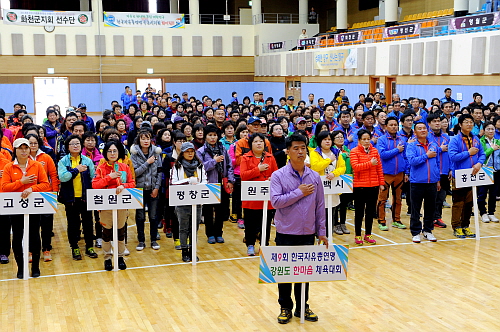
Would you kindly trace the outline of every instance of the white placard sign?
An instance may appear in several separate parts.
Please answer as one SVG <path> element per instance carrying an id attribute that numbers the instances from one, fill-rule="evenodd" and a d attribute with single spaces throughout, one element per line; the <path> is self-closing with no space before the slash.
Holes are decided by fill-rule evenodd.
<path id="1" fill-rule="evenodd" d="M 133 209 L 140 209 L 144 208 L 143 193 L 143 189 L 139 188 L 125 188 L 120 194 L 116 195 L 116 189 L 87 189 L 87 210 L 110 210 Z"/>
<path id="2" fill-rule="evenodd" d="M 261 247 L 260 265 L 259 274 L 259 283 L 288 283 L 343 280 L 347 280 L 348 245 L 330 245 L 328 249 L 324 246 L 311 245 L 309 246 L 271 246 Z"/>
<path id="3" fill-rule="evenodd" d="M 210 184 L 186 185 L 174 185 L 170 186 L 169 193 L 169 206 L 182 206 L 189 205 L 212 204 L 219 204 L 221 199 L 221 185 L 217 183 L 212 183 Z"/>
<path id="4" fill-rule="evenodd" d="M 455 170 L 455 184 L 456 188 L 460 188 L 478 186 L 490 185 L 494 183 L 493 176 L 494 178 L 494 169 L 490 167 L 483 167 L 476 175 L 472 175 L 472 168 L 466 169 Z"/>
<path id="5" fill-rule="evenodd" d="M 241 201 L 261 201 L 270 200 L 270 181 L 241 181 Z"/>
<path id="6" fill-rule="evenodd" d="M 331 180 L 327 180 L 326 175 L 321 177 L 324 189 L 324 194 L 326 195 L 330 194 L 353 193 L 353 176 L 348 174 L 347 174 L 336 177 Z"/>
<path id="7" fill-rule="evenodd" d="M 11 215 L 34 214 L 53 214 L 57 213 L 57 192 L 33 192 L 26 199 L 21 198 L 21 192 L 10 192 L 8 193 L 0 193 L 0 215 Z"/>
<path id="8" fill-rule="evenodd" d="M 61 11 L 39 10 L 11 9 L 3 9 L 3 23 L 6 24 L 22 25 L 37 26 L 53 26 L 76 27 L 90 27 L 92 24 L 92 13 L 87 11 Z"/>

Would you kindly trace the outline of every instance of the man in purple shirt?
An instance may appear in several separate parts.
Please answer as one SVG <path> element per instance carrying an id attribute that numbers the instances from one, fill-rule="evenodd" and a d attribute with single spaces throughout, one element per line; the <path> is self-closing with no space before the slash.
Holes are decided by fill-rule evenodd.
<path id="1" fill-rule="evenodd" d="M 293 134 L 286 139 L 286 146 L 290 160 L 288 164 L 272 174 L 270 189 L 271 203 L 276 210 L 274 219 L 276 228 L 276 246 L 291 246 L 314 245 L 316 236 L 328 247 L 328 240 L 326 236 L 324 193 L 323 187 L 319 174 L 304 166 L 304 161 L 307 155 L 306 137 L 298 134 Z M 281 307 L 281 313 L 278 317 L 278 322 L 282 324 L 288 323 L 292 317 L 293 301 L 291 297 L 292 283 L 278 283 L 279 297 L 278 301 Z M 296 304 L 294 315 L 300 318 L 301 292 L 301 284 L 297 283 L 293 286 Z M 309 309 L 307 305 L 309 284 L 305 283 L 305 300 L 305 320 L 312 321 L 317 321 L 319 317 Z"/>

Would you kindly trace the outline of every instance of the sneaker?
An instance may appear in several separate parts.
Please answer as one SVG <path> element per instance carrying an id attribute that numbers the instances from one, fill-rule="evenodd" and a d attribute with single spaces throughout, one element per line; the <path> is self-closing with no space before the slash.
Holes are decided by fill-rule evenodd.
<path id="1" fill-rule="evenodd" d="M 160 233 L 158 232 L 157 231 L 156 239 L 157 241 L 161 239 Z"/>
<path id="2" fill-rule="evenodd" d="M 434 221 L 434 227 L 439 228 L 445 228 L 448 226 L 441 220 L 443 219 L 438 219 Z"/>
<path id="3" fill-rule="evenodd" d="M 347 207 L 348 210 L 355 211 L 355 209 L 354 204 L 350 203 L 349 203 Z"/>
<path id="4" fill-rule="evenodd" d="M 152 241 L 151 244 L 151 248 L 155 250 L 159 250 L 160 249 L 160 245 L 155 241 Z"/>
<path id="5" fill-rule="evenodd" d="M 102 244 L 103 240 L 102 238 L 97 238 L 96 240 L 95 247 L 100 248 L 102 248 Z"/>
<path id="6" fill-rule="evenodd" d="M 379 229 L 382 231 L 388 231 L 388 227 L 385 223 L 381 223 L 379 224 L 378 225 Z"/>
<path id="7" fill-rule="evenodd" d="M 364 241 L 369 244 L 373 245 L 376 244 L 376 240 L 372 237 L 374 236 L 370 234 L 368 234 L 364 236 Z"/>
<path id="8" fill-rule="evenodd" d="M 412 238 L 412 242 L 416 243 L 420 243 L 421 241 L 421 239 L 420 234 L 416 234 L 418 235 L 414 235 Z"/>
<path id="9" fill-rule="evenodd" d="M 247 255 L 250 256 L 255 256 L 255 250 L 253 245 L 249 245 L 247 249 Z"/>
<path id="10" fill-rule="evenodd" d="M 500 222 L 500 221 L 495 215 L 491 214 L 489 215 L 488 215 L 491 222 L 495 222 L 496 223 Z"/>
<path id="11" fill-rule="evenodd" d="M 210 244 L 215 244 L 216 242 L 215 237 L 213 236 L 209 236 L 207 242 Z"/>
<path id="12" fill-rule="evenodd" d="M 345 224 L 340 224 L 340 226 L 344 234 L 350 234 L 350 232 L 347 228 Z"/>
<path id="13" fill-rule="evenodd" d="M 79 248 L 74 248 L 76 249 L 72 249 L 72 256 L 74 260 L 82 260 L 82 258 L 81 253 Z"/>
<path id="14" fill-rule="evenodd" d="M 443 208 L 451 208 L 451 205 L 445 201 L 443 203 Z"/>
<path id="15" fill-rule="evenodd" d="M 430 241 L 433 242 L 437 242 L 437 240 L 435 236 L 430 232 L 423 232 L 424 238 L 425 238 Z"/>
<path id="16" fill-rule="evenodd" d="M 403 224 L 399 221 L 393 221 L 392 223 L 392 227 L 394 227 L 400 229 L 406 229 L 407 227 L 407 226 Z"/>
<path id="17" fill-rule="evenodd" d="M 312 312 L 308 307 L 307 309 L 305 309 L 304 319 L 308 321 L 313 321 L 311 322 L 318 321 L 318 316 Z M 300 310 L 295 310 L 294 315 L 296 317 L 300 317 Z"/>
<path id="18" fill-rule="evenodd" d="M 290 321 L 292 317 L 292 313 L 290 309 L 282 308 L 281 307 L 281 312 L 279 316 L 277 317 L 278 323 L 282 324 L 286 324 Z"/>
<path id="19" fill-rule="evenodd" d="M 238 219 L 237 222 L 238 228 L 243 229 L 245 229 L 244 220 L 242 219 Z"/>
<path id="20" fill-rule="evenodd" d="M 462 228 L 463 234 L 464 232 L 465 237 L 471 238 L 475 238 L 476 236 L 476 234 L 471 231 L 470 228 L 466 227 L 468 228 Z"/>
<path id="21" fill-rule="evenodd" d="M 453 235 L 458 238 L 464 238 L 466 237 L 464 233 L 462 228 L 457 228 L 453 230 Z"/>
<path id="22" fill-rule="evenodd" d="M 91 258 L 97 258 L 98 256 L 98 255 L 95 251 L 93 247 L 89 247 L 91 248 L 86 249 L 85 255 L 90 257 Z"/>
<path id="23" fill-rule="evenodd" d="M 174 241 L 174 245 L 176 250 L 181 250 L 181 246 L 180 239 L 175 239 Z"/>
<path id="24" fill-rule="evenodd" d="M 126 246 L 123 253 L 124 256 L 129 256 L 130 254 L 130 252 Z"/>
<path id="25" fill-rule="evenodd" d="M 118 257 L 118 268 L 121 270 L 125 270 L 127 267 L 123 257 Z"/>
<path id="26" fill-rule="evenodd" d="M 219 243 L 224 243 L 225 241 L 223 237 L 219 236 L 220 237 L 216 237 L 216 242 Z"/>
<path id="27" fill-rule="evenodd" d="M 481 220 L 485 223 L 489 223 L 490 221 L 490 219 L 488 215 L 487 214 L 483 214 L 481 218 Z"/>
<path id="28" fill-rule="evenodd" d="M 166 233 L 166 237 L 168 238 L 172 238 L 173 234 L 172 232 L 172 228 L 167 228 L 165 232 Z"/>
<path id="29" fill-rule="evenodd" d="M 49 250 L 43 252 L 44 262 L 48 262 L 53 260 L 52 259 L 51 254 Z"/>
<path id="30" fill-rule="evenodd" d="M 107 271 L 111 271 L 113 270 L 112 261 L 111 259 L 106 259 L 104 262 L 104 269 Z"/>
<path id="31" fill-rule="evenodd" d="M 335 225 L 333 228 L 333 229 L 335 233 L 335 234 L 339 235 L 343 235 L 344 234 L 341 227 L 339 226 L 341 225 Z"/>
<path id="32" fill-rule="evenodd" d="M 362 246 L 364 242 L 363 241 L 362 237 L 360 236 L 355 236 L 355 245 Z"/>
<path id="33" fill-rule="evenodd" d="M 232 214 L 229 218 L 228 221 L 232 223 L 237 223 L 238 219 L 236 214 Z"/>
<path id="34" fill-rule="evenodd" d="M 139 242 L 137 246 L 136 245 L 136 250 L 139 251 L 145 250 L 143 249 L 146 247 L 144 242 Z"/>
<path id="35" fill-rule="evenodd" d="M 5 255 L 0 255 L 0 264 L 8 264 L 9 262 L 9 258 Z"/>

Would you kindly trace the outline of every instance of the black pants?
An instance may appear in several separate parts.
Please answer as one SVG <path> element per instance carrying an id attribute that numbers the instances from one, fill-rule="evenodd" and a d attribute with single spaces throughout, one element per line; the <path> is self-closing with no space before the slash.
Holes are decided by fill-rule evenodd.
<path id="1" fill-rule="evenodd" d="M 175 212 L 175 207 L 173 206 L 169 206 L 169 199 L 167 196 L 165 203 L 165 222 L 167 226 L 167 228 L 171 228 L 173 239 L 180 239 L 179 236 L 179 222 L 177 216 Z"/>
<path id="2" fill-rule="evenodd" d="M 12 221 L 11 216 L 5 215 L 0 215 L 0 255 L 4 255 L 8 256 L 10 255 L 11 247 L 11 229 Z"/>
<path id="3" fill-rule="evenodd" d="M 262 226 L 263 210 L 261 209 L 257 210 L 244 208 L 245 224 L 245 242 L 247 246 L 251 245 L 255 245 L 256 240 L 258 235 L 261 242 L 262 240 L 261 236 Z M 267 232 L 266 241 L 266 245 L 268 245 L 270 236 L 270 228 L 271 222 L 274 216 L 274 210 L 267 210 L 267 221 L 266 234 Z"/>
<path id="4" fill-rule="evenodd" d="M 486 186 L 481 186 L 477 188 L 478 194 L 478 207 L 480 215 L 486 214 L 490 215 L 494 215 L 496 208 L 496 198 L 498 191 L 498 187 L 500 184 L 500 172 L 494 172 L 494 184 Z M 486 209 L 486 201 L 488 206 Z M 487 196 L 489 198 L 486 200 Z"/>
<path id="5" fill-rule="evenodd" d="M 83 228 L 83 232 L 86 244 L 86 248 L 93 247 L 93 228 L 92 211 L 87 211 L 87 206 L 86 202 L 81 198 L 75 198 L 75 201 L 72 203 L 66 203 L 65 208 L 68 226 L 67 229 L 68 238 L 71 249 L 77 249 L 80 236 L 80 228 Z"/>
<path id="6" fill-rule="evenodd" d="M 402 188 L 402 193 L 405 193 L 406 195 L 407 213 L 411 213 L 411 199 L 410 194 L 411 196 L 410 189 L 410 183 L 408 182 L 404 182 Z"/>
<path id="7" fill-rule="evenodd" d="M 333 220 L 335 225 L 345 224 L 346 220 L 346 216 L 347 208 L 348 204 L 353 200 L 353 194 L 351 193 L 345 193 L 340 195 L 340 203 L 335 212 L 333 216 L 334 218 Z"/>
<path id="8" fill-rule="evenodd" d="M 232 214 L 236 214 L 237 218 L 238 219 L 242 219 L 242 211 L 241 190 L 241 180 L 240 176 L 235 174 L 235 180 L 233 192 L 231 195 L 232 199 L 232 206 L 231 211 Z"/>
<path id="9" fill-rule="evenodd" d="M 205 227 L 205 231 L 207 238 L 212 236 L 215 237 L 221 237 L 223 233 L 223 222 L 229 218 L 229 207 L 230 195 L 221 187 L 221 200 L 220 204 L 207 204 L 203 205 L 202 209 L 204 218 Z"/>
<path id="10" fill-rule="evenodd" d="M 326 234 L 327 238 L 328 237 L 331 231 L 333 234 L 333 230 L 329 230 L 328 225 L 328 218 L 330 211 L 328 211 L 328 208 L 325 208 L 325 214 L 326 220 L 325 219 Z M 331 208 L 332 218 L 332 225 L 336 225 L 335 223 L 335 219 L 339 206 L 336 206 Z"/>
<path id="11" fill-rule="evenodd" d="M 40 233 L 40 215 L 29 215 L 29 250 L 32 254 L 33 258 L 33 262 L 38 262 L 40 255 L 41 246 Z M 12 223 L 12 248 L 15 256 L 18 257 L 22 262 L 23 252 L 23 246 L 22 246 L 24 231 L 24 215 L 12 215 L 10 216 Z"/>
<path id="12" fill-rule="evenodd" d="M 436 204 L 434 216 L 434 220 L 441 219 L 442 219 L 442 214 L 443 204 L 446 199 L 447 193 L 450 188 L 450 182 L 448 176 L 449 175 L 441 174 L 440 176 L 440 180 L 441 190 L 437 192 L 436 200 Z"/>
<path id="13" fill-rule="evenodd" d="M 422 230 L 426 232 L 431 232 L 434 228 L 434 215 L 436 207 L 437 183 L 411 183 L 410 188 L 412 203 L 412 207 L 410 221 L 410 229 L 413 236 L 420 234 Z M 420 219 L 420 212 L 423 203 L 424 207 L 423 228 Z"/>
<path id="14" fill-rule="evenodd" d="M 296 235 L 282 234 L 277 232 L 275 241 L 277 246 L 293 246 L 314 245 L 315 238 L 315 234 L 309 235 Z M 292 289 L 292 283 L 279 283 L 278 288 L 279 296 L 278 301 L 281 307 L 292 310 L 294 305 L 293 301 L 291 297 Z M 294 283 L 294 294 L 296 306 L 295 310 L 300 312 L 301 308 L 301 283 Z M 309 283 L 305 283 L 306 290 L 305 291 L 305 300 L 306 310 L 308 307 L 308 303 Z"/>
<path id="15" fill-rule="evenodd" d="M 365 220 L 365 234 L 370 235 L 372 230 L 373 220 L 373 216 L 375 212 L 378 196 L 379 190 L 379 186 L 374 187 L 354 187 L 353 192 L 354 197 L 355 215 L 355 236 L 361 236 L 362 229 L 363 217 Z"/>
<path id="16" fill-rule="evenodd" d="M 150 223 L 150 227 L 149 231 L 150 235 L 150 242 L 156 241 L 157 233 L 157 216 L 158 196 L 154 198 L 151 196 L 152 190 L 143 190 L 144 204 L 144 209 L 136 209 L 136 215 L 135 219 L 136 223 L 137 231 L 138 242 L 145 242 L 145 228 L 146 212 L 145 208 L 147 205 L 148 211 L 148 218 Z"/>
<path id="17" fill-rule="evenodd" d="M 52 214 L 44 214 L 40 216 L 41 239 L 41 243 L 42 251 L 48 251 L 52 250 L 51 242 L 53 230 L 53 225 L 54 215 Z"/>

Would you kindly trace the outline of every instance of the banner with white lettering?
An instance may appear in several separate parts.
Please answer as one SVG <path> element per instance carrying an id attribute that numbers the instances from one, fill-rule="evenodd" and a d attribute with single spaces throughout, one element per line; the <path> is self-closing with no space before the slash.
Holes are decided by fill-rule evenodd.
<path id="1" fill-rule="evenodd" d="M 296 283 L 305 282 L 324 281 L 347 280 L 348 265 L 348 245 L 330 245 L 328 249 L 324 246 L 310 245 L 312 246 L 271 246 L 261 247 L 259 278 L 259 283 Z"/>
<path id="2" fill-rule="evenodd" d="M 450 19 L 449 23 L 450 29 L 454 30 L 481 27 L 489 26 L 494 25 L 498 25 L 500 21 L 500 12 L 493 12 L 495 13 L 490 13 L 478 15 L 459 17 Z"/>
<path id="3" fill-rule="evenodd" d="M 57 192 L 33 192 L 26 198 L 21 198 L 21 192 L 10 192 L 8 193 L 0 193 L 0 215 L 9 215 L 32 214 L 53 214 L 57 213 Z"/>
<path id="4" fill-rule="evenodd" d="M 353 175 L 345 174 L 334 178 L 331 180 L 326 179 L 326 175 L 321 177 L 324 189 L 324 194 L 326 195 L 330 194 L 353 193 Z"/>
<path id="5" fill-rule="evenodd" d="M 221 185 L 217 183 L 212 183 L 210 184 L 186 185 L 174 185 L 170 186 L 169 193 L 169 206 L 183 206 L 188 205 L 211 204 L 219 204 L 221 199 Z"/>
<path id="6" fill-rule="evenodd" d="M 125 12 L 124 12 L 104 12 L 104 27 L 127 27 L 136 28 L 140 27 L 153 28 L 185 28 L 185 21 L 184 14 L 156 13 Z"/>
<path id="7" fill-rule="evenodd" d="M 384 28 L 383 35 L 384 38 L 397 37 L 402 36 L 415 35 L 419 35 L 420 33 L 420 23 L 416 23 L 414 24 L 409 24 Z"/>
<path id="8" fill-rule="evenodd" d="M 270 181 L 241 181 L 241 201 L 259 201 L 270 200 Z"/>
<path id="9" fill-rule="evenodd" d="M 478 186 L 490 185 L 494 183 L 494 169 L 491 167 L 484 167 L 476 174 L 472 176 L 472 168 L 466 169 L 455 170 L 455 184 L 456 188 L 460 188 Z"/>
<path id="10" fill-rule="evenodd" d="M 116 194 L 116 189 L 87 189 L 87 210 L 110 210 L 133 209 L 140 209 L 144 208 L 143 189 L 141 188 L 125 188 L 120 194 Z"/>
<path id="11" fill-rule="evenodd" d="M 4 24 L 38 26 L 53 26 L 76 27 L 88 27 L 92 26 L 92 19 L 91 12 L 83 11 L 61 11 L 39 10 L 6 9 L 3 9 L 3 20 Z"/>

